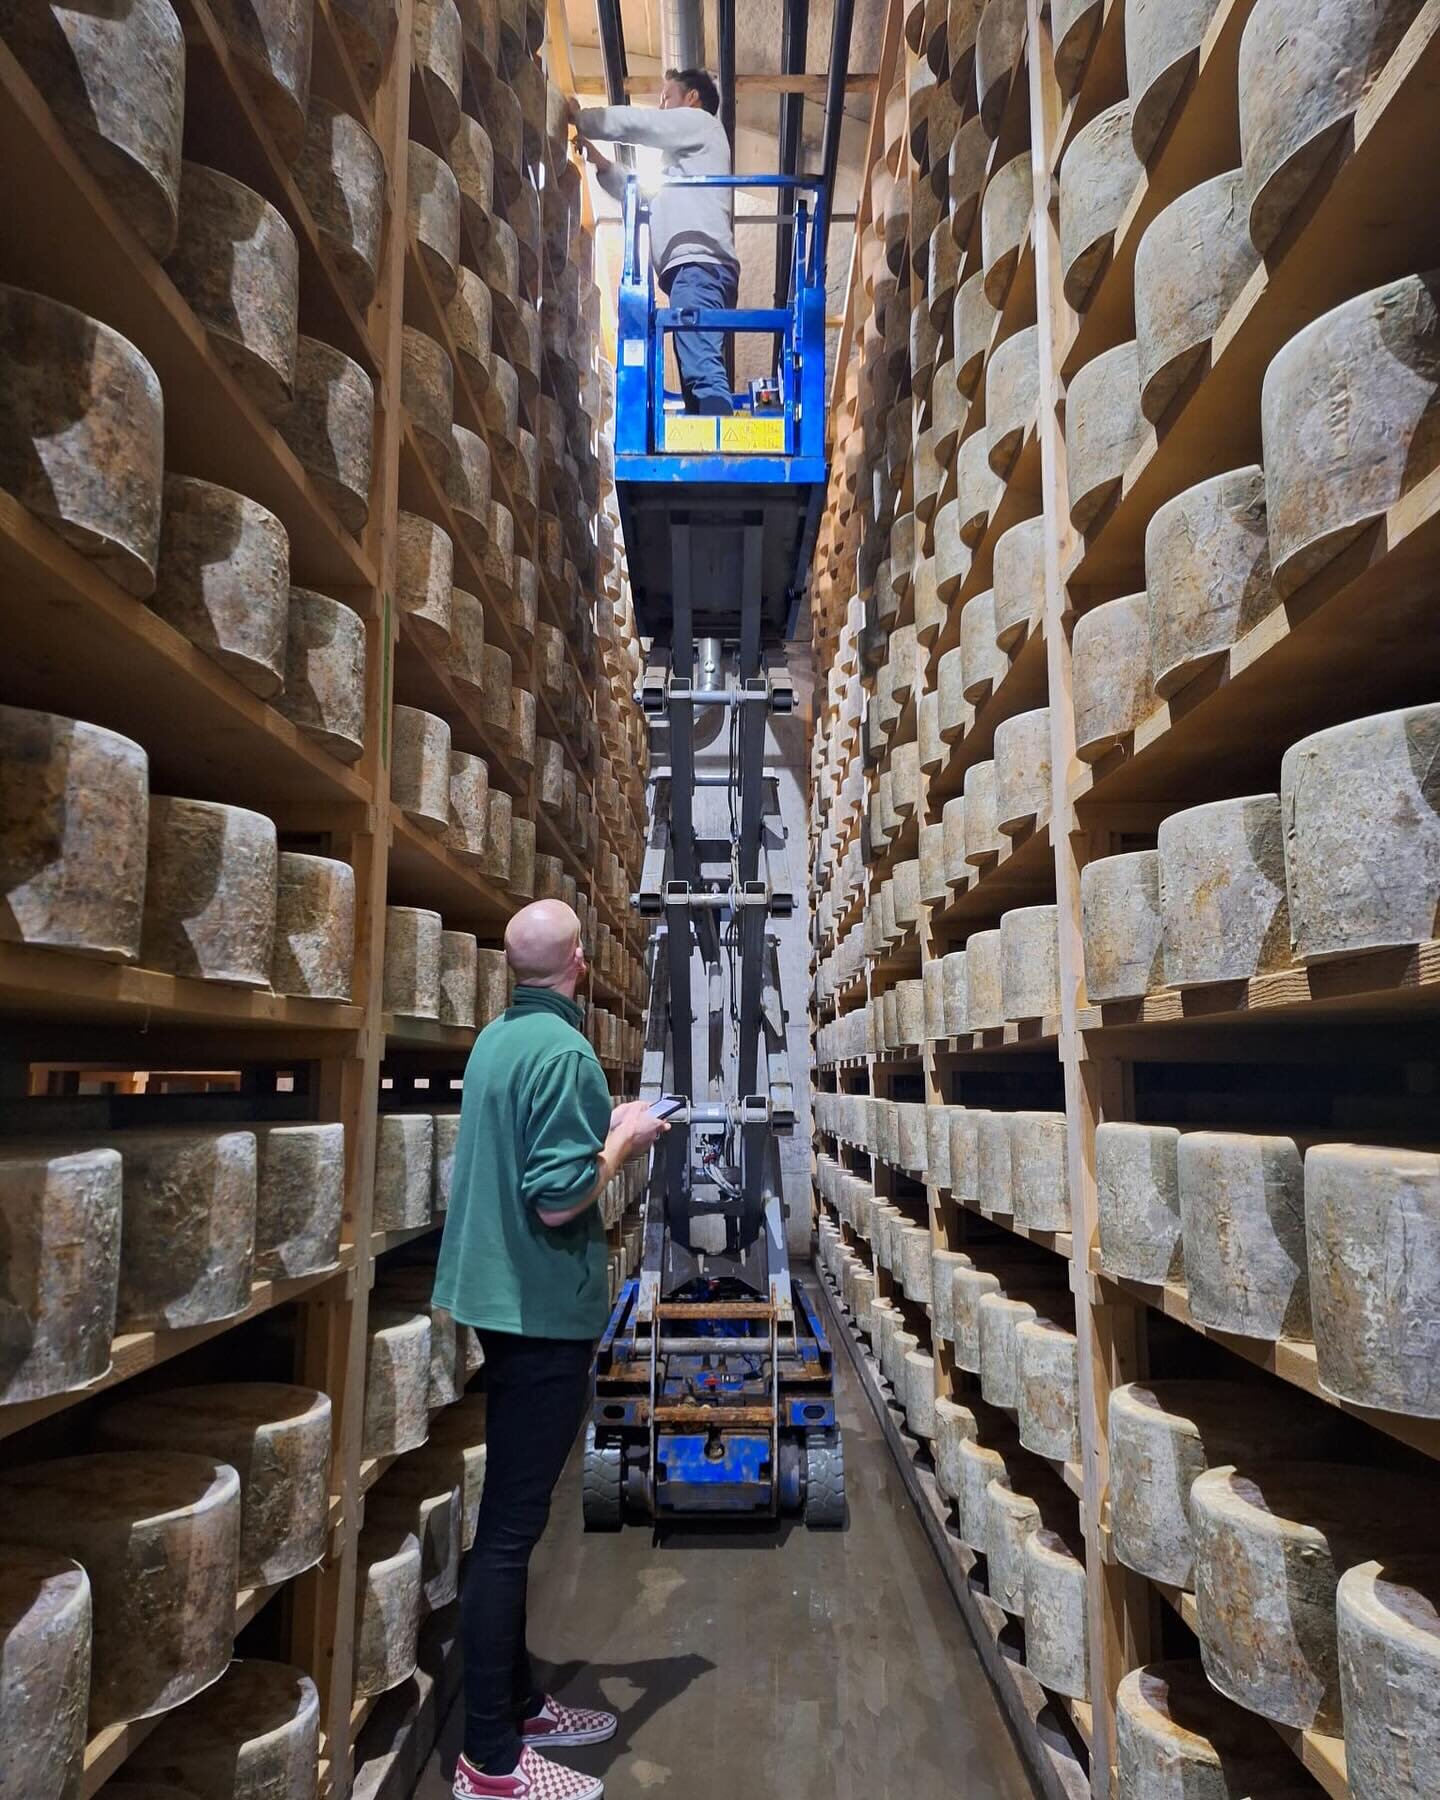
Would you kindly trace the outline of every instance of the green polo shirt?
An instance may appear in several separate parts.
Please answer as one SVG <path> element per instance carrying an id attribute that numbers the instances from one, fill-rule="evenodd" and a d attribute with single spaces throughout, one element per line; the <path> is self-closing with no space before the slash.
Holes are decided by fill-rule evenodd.
<path id="1" fill-rule="evenodd" d="M 599 1060 L 581 1031 L 581 1006 L 551 990 L 518 985 L 509 1008 L 479 1034 L 467 1063 L 452 1184 L 433 1297 L 461 1323 L 507 1333 L 570 1339 L 599 1339 L 609 1318 L 608 1251 L 598 1207 L 592 1207 L 558 1228 L 543 1224 L 539 1211 L 563 1211 L 581 1201 L 596 1180 L 596 1159 L 608 1134 L 612 1102 Z"/>

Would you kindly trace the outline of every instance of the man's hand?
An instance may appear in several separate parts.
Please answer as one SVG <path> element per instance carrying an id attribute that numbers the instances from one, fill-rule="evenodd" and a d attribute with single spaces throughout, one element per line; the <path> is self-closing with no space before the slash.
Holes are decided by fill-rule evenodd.
<path id="1" fill-rule="evenodd" d="M 627 1162 L 645 1153 L 669 1130 L 669 1124 L 652 1113 L 648 1102 L 638 1100 L 622 1104 L 612 1112 L 610 1138 L 622 1162 Z"/>

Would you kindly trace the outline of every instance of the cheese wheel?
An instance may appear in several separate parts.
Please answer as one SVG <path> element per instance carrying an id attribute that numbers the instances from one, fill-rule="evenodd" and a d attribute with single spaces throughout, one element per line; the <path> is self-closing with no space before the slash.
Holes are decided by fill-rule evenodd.
<path id="1" fill-rule="evenodd" d="M 338 1123 L 257 1125 L 257 1199 L 254 1264 L 256 1279 L 280 1279 L 317 1273 L 336 1266 L 344 1198 L 345 1168 L 344 1126 Z"/>
<path id="2" fill-rule="evenodd" d="M 1110 256 L 1114 235 L 1144 171 L 1132 145 L 1132 109 L 1128 98 L 1101 111 L 1076 133 L 1064 154 L 1060 170 L 1059 207 L 1061 264 L 1065 297 L 1071 308 L 1082 310 Z"/>
<path id="3" fill-rule="evenodd" d="M 366 656 L 364 621 L 356 611 L 322 594 L 292 586 L 289 596 L 284 689 L 273 701 L 278 710 L 331 755 L 345 762 L 356 762 L 363 750 Z"/>
<path id="4" fill-rule="evenodd" d="M 128 593 L 143 597 L 153 590 L 160 528 L 163 467 L 162 395 L 156 373 L 134 345 L 106 325 L 46 297 L 0 283 L 0 388 L 8 399 L 0 425 L 0 487 Z"/>
<path id="5" fill-rule="evenodd" d="M 413 1531 L 393 1524 L 366 1524 L 359 1537 L 355 1629 L 354 1692 L 359 1699 L 380 1694 L 408 1679 L 416 1667 L 421 1606 L 422 1562 L 419 1541 Z"/>
<path id="6" fill-rule="evenodd" d="M 354 872 L 349 863 L 286 851 L 278 854 L 276 918 L 271 983 L 276 992 L 347 1003 L 351 999 L 355 924 Z"/>
<path id="7" fill-rule="evenodd" d="M 183 1703 L 218 1679 L 230 1661 L 233 1645 L 241 1512 L 239 1479 L 234 1469 L 199 1455 L 141 1450 L 76 1456 L 11 1470 L 0 1477 L 0 1538 L 83 1558 L 94 1608 L 88 1727 L 91 1736 L 112 1725 L 154 1717 Z"/>
<path id="8" fill-rule="evenodd" d="M 1183 1134 L 1177 1148 L 1185 1275 L 1192 1315 L 1204 1326 L 1256 1339 L 1311 1339 L 1302 1154 L 1292 1137 L 1194 1130 Z"/>
<path id="9" fill-rule="evenodd" d="M 1158 423 L 1208 352 L 1211 339 L 1258 266 L 1259 257 L 1249 235 L 1243 171 L 1236 169 L 1193 187 L 1157 214 L 1142 236 L 1135 258 L 1135 306 L 1142 409 L 1147 419 Z"/>
<path id="10" fill-rule="evenodd" d="M 1148 428 L 1140 408 L 1138 354 L 1133 340 L 1095 356 L 1078 370 L 1069 385 L 1066 408 L 1066 440 L 1070 520 L 1077 532 L 1087 532 L 1120 490 L 1127 470 L 1144 445 Z"/>
<path id="11" fill-rule="evenodd" d="M 1132 134 L 1136 156 L 1147 162 L 1162 134 L 1171 111 L 1196 60 L 1206 30 L 1219 0 L 1126 0 L 1125 31 L 1127 87 L 1134 108 Z"/>
<path id="12" fill-rule="evenodd" d="M 272 1586 L 315 1566 L 326 1553 L 332 1411 L 329 1397 L 312 1389 L 268 1383 L 227 1382 L 168 1390 L 118 1402 L 103 1413 L 98 1434 L 104 1447 L 125 1450 L 184 1450 L 233 1467 L 239 1476 L 241 1508 L 239 1583 L 243 1586 Z"/>
<path id="13" fill-rule="evenodd" d="M 1291 957 L 1280 798 L 1273 794 L 1262 794 L 1189 808 L 1162 820 L 1158 836 L 1160 897 L 1165 978 L 1170 985 L 1180 987 L 1246 980 L 1290 965 Z"/>
<path id="14" fill-rule="evenodd" d="M 302 334 L 299 338 L 295 366 L 294 403 L 279 421 L 279 431 L 314 485 L 350 535 L 359 536 L 368 518 L 374 430 L 374 391 L 370 378 L 359 364 L 334 347 Z"/>
<path id="15" fill-rule="evenodd" d="M 378 1231 L 407 1231 L 429 1224 L 433 1208 L 434 1172 L 434 1121 L 429 1113 L 382 1113 L 377 1123 L 375 1182 L 372 1228 Z"/>
<path id="16" fill-rule="evenodd" d="M 101 727 L 24 708 L 0 707 L 0 941 L 28 943 L 121 962 L 134 962 L 140 950 L 148 828 L 148 761 L 139 744 Z"/>
<path id="17" fill-rule="evenodd" d="M 1375 949 L 1402 947 L 1434 937 L 1440 928 L 1440 704 L 1376 715 L 1313 734 L 1288 750 L 1281 766 L 1285 869 L 1292 941 L 1298 958 L 1309 964 Z"/>
<path id="18" fill-rule="evenodd" d="M 0 1677 L 0 1780 L 6 1791 L 73 1800 L 81 1793 L 93 1626 L 90 1582 L 83 1568 L 61 1553 L 7 1542 L 0 1563 L 0 1633 L 5 1645 L 4 1667 Z"/>
<path id="19" fill-rule="evenodd" d="M 100 184 L 119 215 L 127 219 L 156 258 L 163 260 L 173 245 L 177 228 L 185 77 L 185 50 L 181 26 L 168 0 L 145 0 L 120 12 L 72 4 L 6 8 L 5 43 L 45 99 L 63 132 Z"/>
<path id="20" fill-rule="evenodd" d="M 1276 587 L 1282 596 L 1293 594 L 1433 471 L 1440 451 L 1436 421 L 1440 371 L 1440 312 L 1435 275 L 1409 275 L 1346 301 L 1302 329 L 1275 356 L 1264 375 L 1261 408 L 1271 559 Z"/>
<path id="21" fill-rule="evenodd" d="M 1087 997 L 1092 1004 L 1140 998 L 1164 984 L 1158 852 L 1146 851 L 1105 857 L 1086 865 L 1081 874 L 1082 936 Z"/>
<path id="22" fill-rule="evenodd" d="M 1337 1635 L 1347 1771 L 1351 1793 L 1367 1800 L 1395 1800 L 1436 1790 L 1440 1777 L 1440 1737 L 1433 1700 L 1440 1663 L 1440 1569 L 1436 1556 L 1414 1553 L 1349 1567 L 1340 1578 L 1336 1593 Z"/>
<path id="23" fill-rule="evenodd" d="M 1319 1379 L 1324 1391 L 1346 1402 L 1419 1417 L 1440 1417 L 1440 1368 L 1436 1354 L 1437 1321 L 1440 1317 L 1440 1257 L 1437 1253 L 1437 1225 L 1440 1221 L 1440 1156 L 1426 1152 L 1329 1143 L 1307 1150 L 1304 1167 L 1305 1240 Z"/>
<path id="24" fill-rule="evenodd" d="M 125 1774 L 164 1782 L 220 1800 L 311 1800 L 317 1794 L 320 1745 L 320 1702 L 314 1682 L 300 1668 L 247 1658 L 232 1663 L 219 1682 L 152 1733 L 126 1762 Z"/>
<path id="25" fill-rule="evenodd" d="M 383 992 L 384 1010 L 405 1016 L 436 1019 L 439 1013 L 441 939 L 443 923 L 440 915 L 427 909 L 387 906 Z"/>
<path id="26" fill-rule="evenodd" d="M 125 1132 L 122 1139 L 122 1234 L 116 1321 L 117 1331 L 170 1330 L 220 1321 L 246 1308 L 251 1298 L 257 1201 L 258 1150 L 254 1133 L 248 1130 L 186 1129 Z"/>
<path id="27" fill-rule="evenodd" d="M 283 418 L 294 396 L 298 337 L 299 253 L 295 236 L 281 213 L 254 190 L 220 171 L 186 160 L 181 173 L 179 236 L 166 264 L 167 273 L 205 330 L 213 351 L 268 421 Z"/>
<path id="28" fill-rule="evenodd" d="M 284 683 L 289 597 L 289 540 L 283 525 L 265 508 L 225 487 L 170 473 L 164 481 L 164 505 L 155 589 L 150 602 L 156 612 L 252 692 L 270 699 Z"/>
<path id="29" fill-rule="evenodd" d="M 1146 531 L 1145 559 L 1150 641 L 1150 664 L 1156 694 L 1167 698 L 1220 658 L 1279 603 L 1271 578 L 1264 470 L 1253 464 L 1213 478 L 1188 489 L 1156 510 Z"/>
<path id="30" fill-rule="evenodd" d="M 1095 1159 L 1100 1254 L 1103 1267 L 1110 1275 L 1159 1284 L 1180 1274 L 1183 1259 L 1178 1166 L 1179 1132 L 1171 1127 L 1106 1121 L 1096 1128 Z"/>
<path id="31" fill-rule="evenodd" d="M 0 1402 L 12 1405 L 85 1386 L 109 1372 L 117 1299 L 121 1233 L 122 1183 L 121 1158 L 114 1148 L 51 1147 L 37 1143 L 0 1152 L 0 1223 L 8 1249 L 0 1281 Z"/>

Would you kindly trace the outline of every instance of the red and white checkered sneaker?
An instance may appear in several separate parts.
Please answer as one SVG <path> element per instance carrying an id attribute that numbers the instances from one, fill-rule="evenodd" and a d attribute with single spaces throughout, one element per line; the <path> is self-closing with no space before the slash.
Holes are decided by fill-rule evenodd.
<path id="1" fill-rule="evenodd" d="M 550 1760 L 526 1744 L 514 1772 L 504 1776 L 486 1776 L 462 1755 L 457 1762 L 452 1790 L 454 1800 L 603 1800 L 604 1781 L 565 1767 Z"/>
<path id="2" fill-rule="evenodd" d="M 547 1694 L 541 1712 L 523 1721 L 521 1728 L 522 1738 L 527 1742 L 543 1743 L 545 1747 L 589 1745 L 606 1741 L 614 1737 L 618 1728 L 617 1716 L 607 1711 L 566 1707 Z"/>

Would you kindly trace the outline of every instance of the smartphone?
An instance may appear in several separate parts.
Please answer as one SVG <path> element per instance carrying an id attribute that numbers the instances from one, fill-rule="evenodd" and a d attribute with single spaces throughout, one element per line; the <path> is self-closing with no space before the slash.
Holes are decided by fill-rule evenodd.
<path id="1" fill-rule="evenodd" d="M 686 1103 L 683 1097 L 673 1094 L 663 1094 L 650 1104 L 649 1111 L 652 1116 L 662 1120 L 666 1119 L 684 1108 Z"/>

